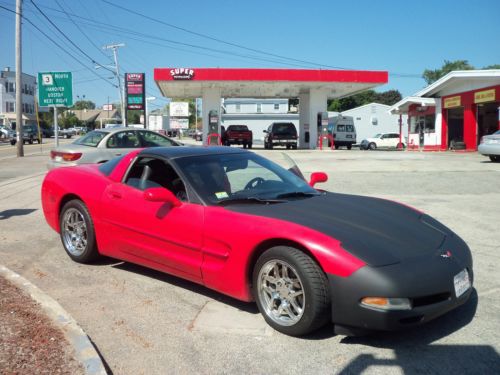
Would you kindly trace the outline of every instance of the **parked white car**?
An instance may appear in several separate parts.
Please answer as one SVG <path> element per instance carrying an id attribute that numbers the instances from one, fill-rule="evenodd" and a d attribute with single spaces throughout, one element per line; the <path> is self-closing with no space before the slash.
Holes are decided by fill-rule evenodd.
<path id="1" fill-rule="evenodd" d="M 360 145 L 360 149 L 365 150 L 374 150 L 378 148 L 400 148 L 402 149 L 406 147 L 406 141 L 403 137 L 400 143 L 400 135 L 397 133 L 378 133 L 374 137 L 363 139 Z"/>
<path id="2" fill-rule="evenodd" d="M 4 125 L 0 125 L 0 138 L 2 138 L 6 140 L 9 140 L 15 138 L 16 134 L 11 128 Z"/>
<path id="3" fill-rule="evenodd" d="M 500 129 L 494 133 L 490 135 L 483 136 L 481 139 L 480 144 L 478 148 L 479 153 L 485 156 L 488 156 L 492 162 L 500 162 Z"/>

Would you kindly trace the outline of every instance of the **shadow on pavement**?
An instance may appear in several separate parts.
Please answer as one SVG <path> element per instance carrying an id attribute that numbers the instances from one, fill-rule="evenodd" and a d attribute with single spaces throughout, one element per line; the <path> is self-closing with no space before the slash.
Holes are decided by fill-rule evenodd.
<path id="1" fill-rule="evenodd" d="M 168 283 L 175 286 L 189 290 L 195 293 L 203 295 L 217 301 L 228 305 L 251 314 L 258 314 L 259 312 L 255 303 L 247 303 L 222 294 L 190 281 L 186 280 L 161 272 L 157 271 L 138 265 L 124 262 L 112 266 L 112 267 L 131 272 L 156 279 L 160 281 Z"/>
<path id="2" fill-rule="evenodd" d="M 346 337 L 341 340 L 342 344 L 361 345 L 393 350 L 395 359 L 378 359 L 370 354 L 363 354 L 355 357 L 339 374 L 358 374 L 373 366 L 398 367 L 406 374 L 450 373 L 485 374 L 500 373 L 500 358 L 494 347 L 487 345 L 441 345 L 432 343 L 441 339 L 459 330 L 471 322 L 475 315 L 478 303 L 478 296 L 475 289 L 466 304 L 427 324 L 407 331 L 384 333 L 378 333 L 363 337 Z"/>
<path id="3" fill-rule="evenodd" d="M 0 212 L 0 220 L 5 220 L 15 216 L 24 216 L 29 214 L 37 210 L 38 209 L 9 209 Z"/>

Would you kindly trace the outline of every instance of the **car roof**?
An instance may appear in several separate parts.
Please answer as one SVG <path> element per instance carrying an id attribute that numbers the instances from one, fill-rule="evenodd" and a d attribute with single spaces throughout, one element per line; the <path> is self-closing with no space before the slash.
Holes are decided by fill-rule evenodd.
<path id="1" fill-rule="evenodd" d="M 189 146 L 187 147 L 157 147 L 147 148 L 140 152 L 138 156 L 156 156 L 165 158 L 170 159 L 197 156 L 203 156 L 219 154 L 234 154 L 251 153 L 245 150 L 223 146 Z"/>

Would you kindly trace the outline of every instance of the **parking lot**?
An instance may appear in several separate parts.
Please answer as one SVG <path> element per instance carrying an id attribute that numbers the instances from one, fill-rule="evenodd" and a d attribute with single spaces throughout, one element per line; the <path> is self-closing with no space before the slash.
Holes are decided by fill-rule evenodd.
<path id="1" fill-rule="evenodd" d="M 40 201 L 40 187 L 45 173 L 49 147 L 26 146 L 26 158 L 15 159 L 5 151 L 7 146 L 0 146 L 0 263 L 19 273 L 56 299 L 79 323 L 94 342 L 113 374 L 213 373 L 292 374 L 355 374 L 359 373 L 410 374 L 460 373 L 473 374 L 500 374 L 500 313 L 500 274 L 497 270 L 500 260 L 500 165 L 476 153 L 431 153 L 392 151 L 303 150 L 285 151 L 295 160 L 306 176 L 315 171 L 327 172 L 330 180 L 321 187 L 331 191 L 373 196 L 397 200 L 425 211 L 456 231 L 470 246 L 474 257 L 475 291 L 467 304 L 421 328 L 397 333 L 382 333 L 364 337 L 335 336 L 330 326 L 306 338 L 292 338 L 273 331 L 265 323 L 254 304 L 242 303 L 186 281 L 137 266 L 109 259 L 90 266 L 75 263 L 65 254 L 58 235 L 45 224 Z M 278 160 L 281 149 L 271 150 L 255 149 L 261 155 Z"/>

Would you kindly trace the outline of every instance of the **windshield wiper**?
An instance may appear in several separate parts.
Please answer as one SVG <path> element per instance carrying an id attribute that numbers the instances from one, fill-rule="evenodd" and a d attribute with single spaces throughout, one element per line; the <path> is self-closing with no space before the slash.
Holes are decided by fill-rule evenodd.
<path id="1" fill-rule="evenodd" d="M 317 196 L 322 194 L 318 192 L 308 192 L 296 191 L 294 192 L 283 193 L 276 196 L 276 198 L 283 198 L 300 197 L 304 197 Z"/>
<path id="2" fill-rule="evenodd" d="M 217 203 L 219 205 L 235 204 L 239 204 L 244 203 L 242 204 L 251 203 L 267 204 L 276 203 L 281 203 L 285 202 L 284 200 L 274 199 L 266 199 L 255 197 L 241 197 L 237 198 L 231 198 L 223 200 Z"/>

